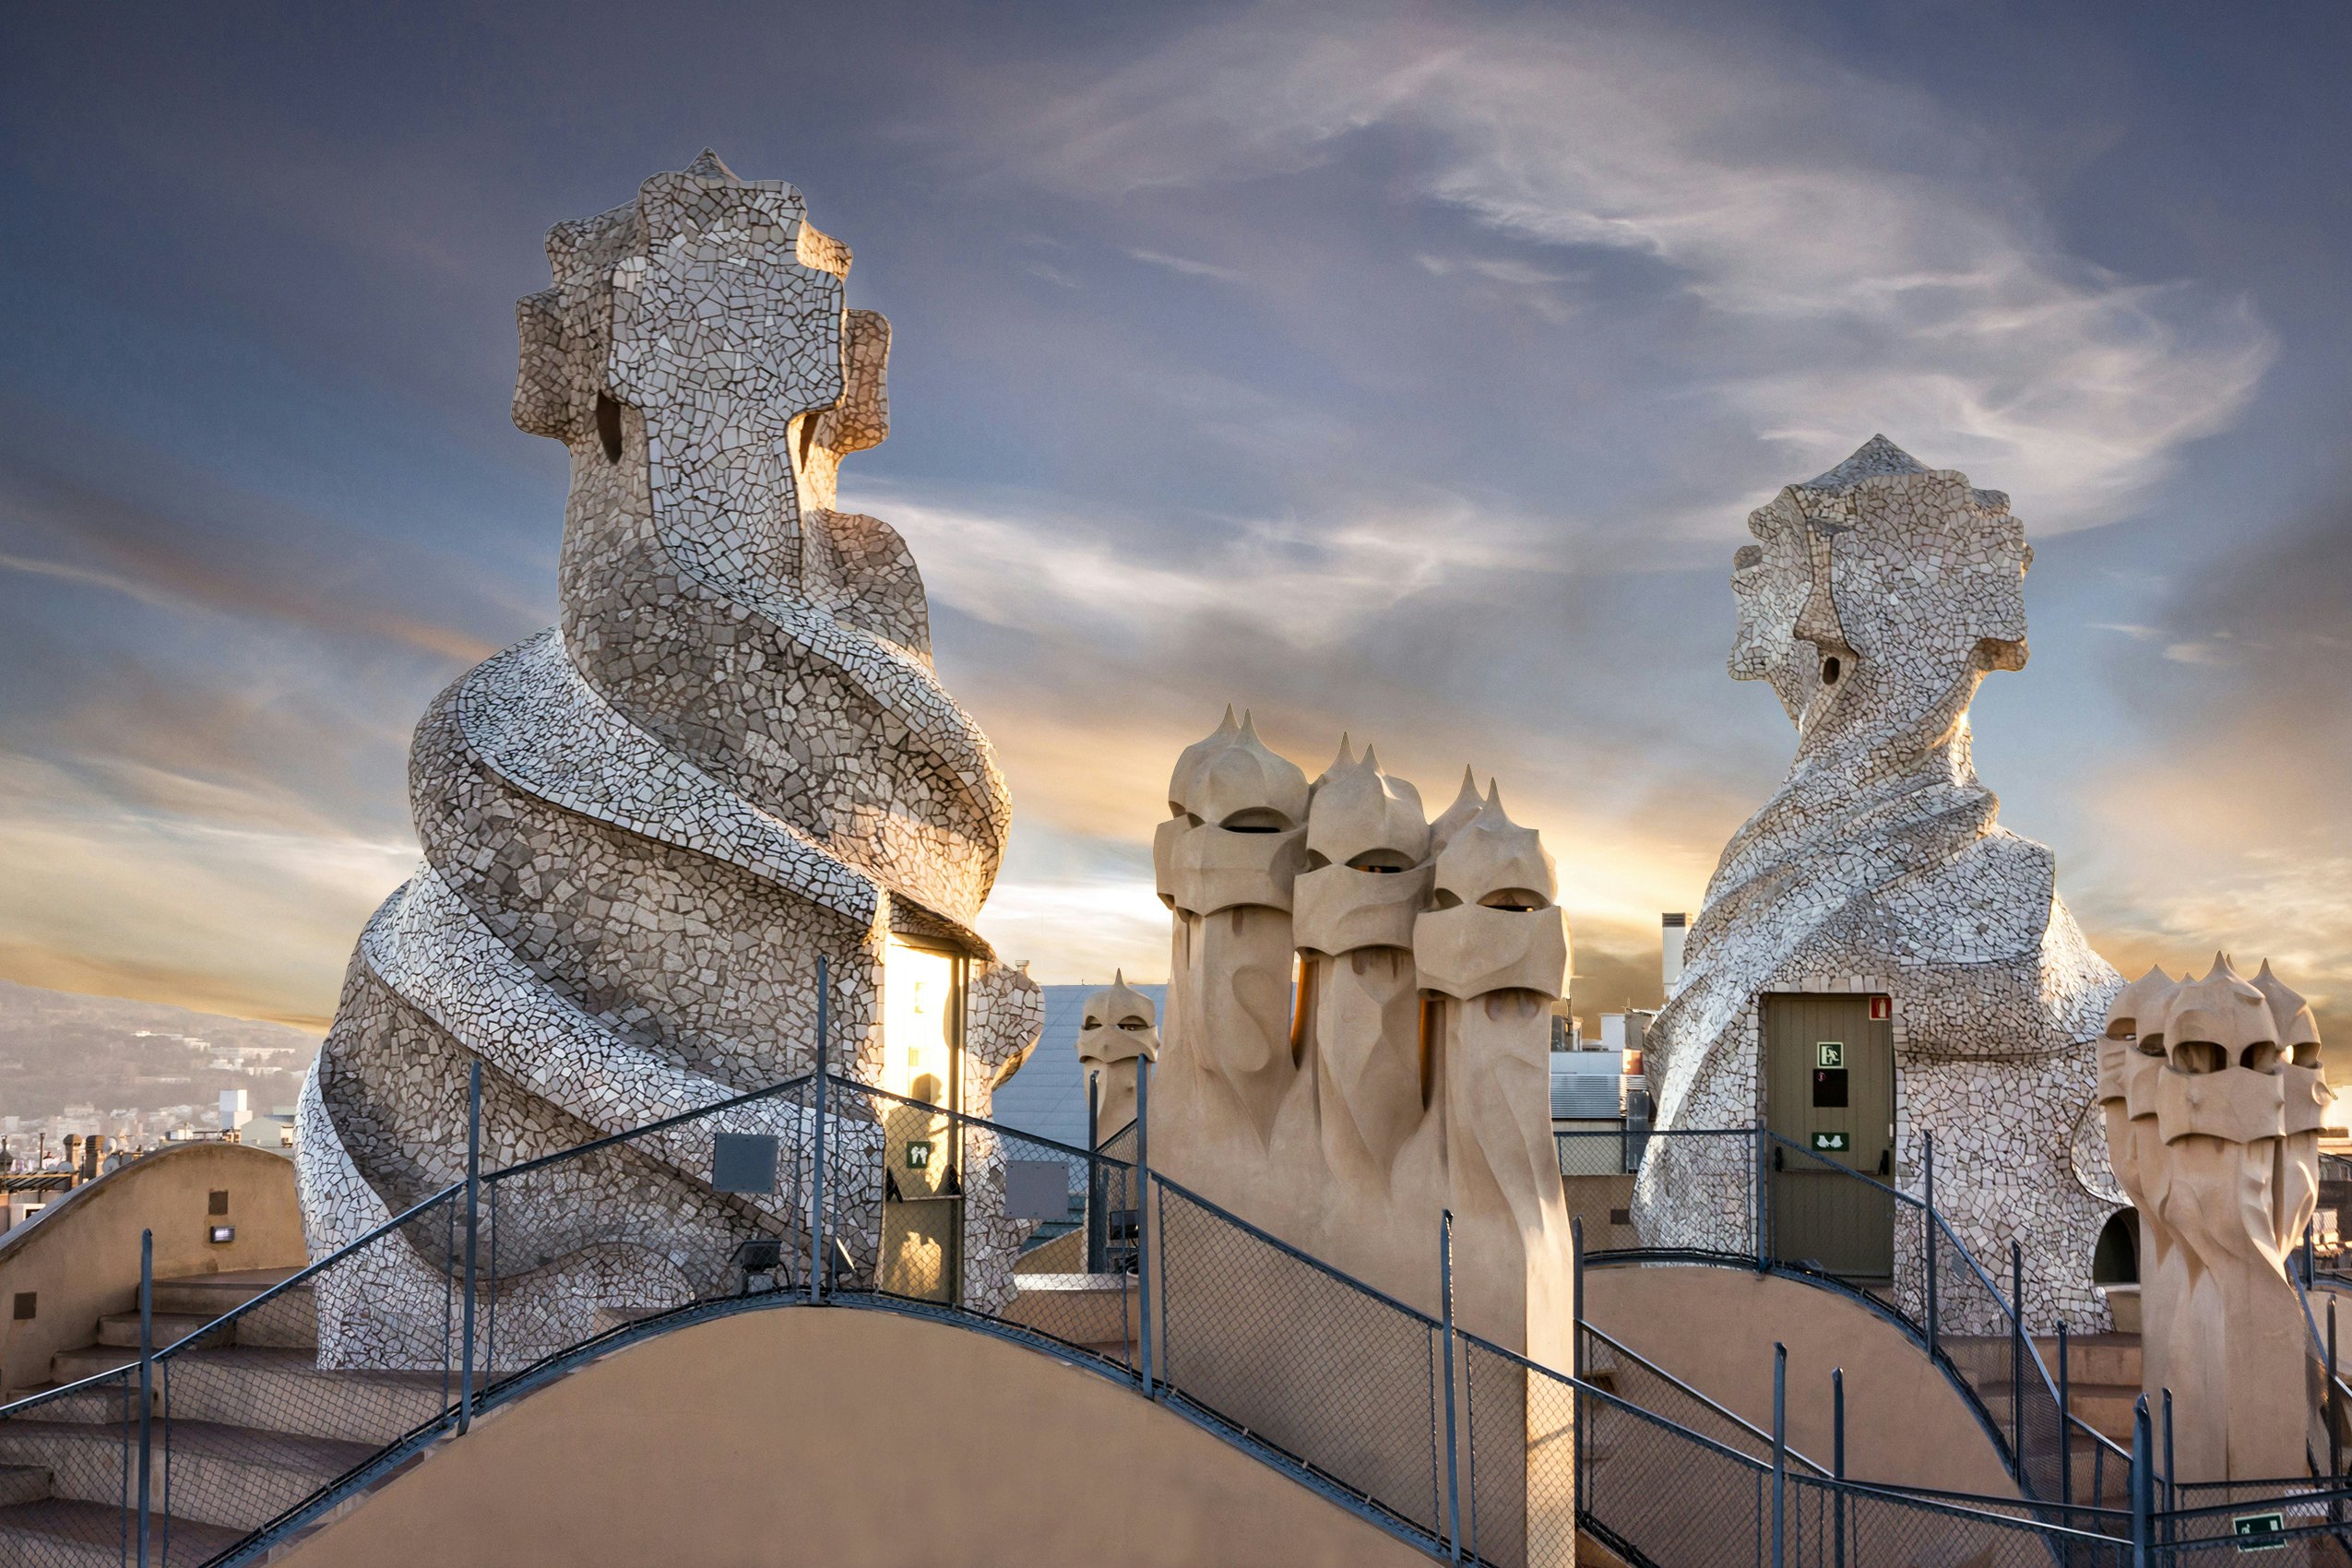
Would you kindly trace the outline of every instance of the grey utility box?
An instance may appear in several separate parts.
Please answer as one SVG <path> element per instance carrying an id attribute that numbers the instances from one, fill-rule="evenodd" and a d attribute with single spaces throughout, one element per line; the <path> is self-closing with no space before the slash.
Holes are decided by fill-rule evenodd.
<path id="1" fill-rule="evenodd" d="M 720 1132 L 715 1134 L 711 1184 L 716 1191 L 749 1194 L 773 1194 L 777 1189 L 778 1163 L 778 1138 L 770 1134 L 749 1134 Z"/>
<path id="2" fill-rule="evenodd" d="M 1068 1166 L 1059 1160 L 1011 1160 L 1006 1163 L 1006 1214 L 1008 1218 L 1040 1221 L 1067 1219 L 1070 1211 Z"/>

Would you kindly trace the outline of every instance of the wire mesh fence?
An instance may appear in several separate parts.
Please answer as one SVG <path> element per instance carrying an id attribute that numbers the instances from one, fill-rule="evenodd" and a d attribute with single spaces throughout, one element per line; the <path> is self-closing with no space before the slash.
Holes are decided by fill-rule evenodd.
<path id="1" fill-rule="evenodd" d="M 2129 1542 L 2108 1535 L 2059 1526 L 2027 1504 L 2003 1506 L 1994 1500 L 1971 1500 L 1965 1503 L 1849 1482 L 1790 1474 L 1785 1479 L 1779 1561 L 1792 1568 L 1876 1568 L 1882 1564 L 1968 1564 L 1970 1568 L 2132 1568 Z"/>
<path id="2" fill-rule="evenodd" d="M 1574 1562 L 1580 1492 L 1586 1457 L 1576 1380 L 1467 1334 L 1456 1335 L 1460 1411 L 1461 1529 L 1467 1559 L 1511 1568 L 1534 1568 Z"/>
<path id="3" fill-rule="evenodd" d="M 2036 1499 L 2057 1503 L 2070 1495 L 2073 1428 L 2061 1407 L 2055 1384 L 2023 1319 L 2006 1295 L 1936 1214 L 1920 1211 L 1936 1265 L 1929 1273 L 1931 1348 L 1949 1360 L 1976 1396 L 2010 1457 L 2021 1485 Z"/>
<path id="4" fill-rule="evenodd" d="M 475 1306 L 481 1335 L 478 1366 L 493 1387 L 633 1324 L 720 1300 L 804 1286 L 809 1269 L 814 1086 L 804 1077 L 490 1173 L 481 1179 L 477 1219 Z"/>
<path id="5" fill-rule="evenodd" d="M 2291 1478 L 2283 1479 L 2181 1484 L 2174 1489 L 2174 1508 L 2149 1520 L 2154 1562 L 2184 1567 L 2236 1563 L 2244 1554 L 2279 1552 L 2256 1561 L 2282 1564 L 2306 1563 L 2337 1565 L 2352 1563 L 2352 1491 L 2324 1479 Z"/>
<path id="6" fill-rule="evenodd" d="M 60 1355 L 59 1361 L 113 1358 L 129 1362 L 12 1403 L 0 1412 L 0 1488 L 9 1489 L 0 1561 L 31 1565 L 99 1563 L 199 1564 L 226 1559 L 250 1538 L 413 1435 L 438 1426 L 458 1395 L 457 1226 L 462 1193 L 455 1187 L 432 1195 L 334 1254 L 221 1313 L 222 1293 L 200 1279 L 142 1282 L 143 1310 L 105 1319 L 100 1345 Z M 319 1354 L 321 1313 L 336 1313 L 375 1349 L 377 1370 L 349 1372 Z"/>
<path id="7" fill-rule="evenodd" d="M 940 1306 L 1039 1335 L 1133 1371 L 1142 1313 L 1136 1252 L 1143 1219 L 1131 1130 L 1091 1152 L 839 1077 L 828 1078 L 826 1128 L 826 1252 L 838 1265 L 826 1288 Z"/>
<path id="8" fill-rule="evenodd" d="M 0 1456 L 17 1476 L 48 1470 L 47 1496 L 29 1496 L 19 1506 L 34 1511 L 30 1528 L 6 1543 L 7 1560 L 32 1568 L 76 1568 L 116 1553 L 119 1561 L 131 1562 L 136 1550 L 139 1370 L 135 1366 L 99 1372 L 12 1403 L 0 1411 Z M 170 1561 L 171 1568 L 204 1560 L 190 1545 Z"/>
<path id="9" fill-rule="evenodd" d="M 1760 1134 L 1753 1129 L 1647 1129 L 1625 1132 L 1555 1134 L 1571 1214 L 1585 1221 L 1588 1251 L 1597 1256 L 1618 1253 L 1712 1259 L 1762 1257 L 1769 1217 L 1758 1174 Z M 1570 1170 L 1605 1162 L 1612 1146 L 1634 1166 L 1632 1174 L 1613 1181 L 1572 1175 Z"/>
<path id="10" fill-rule="evenodd" d="M 1187 1190 L 1155 1175 L 1151 1198 L 1151 1285 L 1158 1324 L 1155 1380 L 1185 1401 L 1356 1499 L 1427 1536 L 1443 1535 L 1446 1497 L 1442 1324 L 1330 1268 Z"/>
<path id="11" fill-rule="evenodd" d="M 2012 1298 L 1920 1194 L 1761 1128 L 1715 1130 L 1672 1129 L 1641 1133 L 1637 1177 L 1605 1174 L 1612 1160 L 1635 1153 L 1633 1134 L 1612 1130 L 1557 1133 L 1555 1140 L 1571 1216 L 1583 1225 L 1588 1256 L 1602 1258 L 1681 1257 L 1751 1260 L 1758 1267 L 1837 1279 L 1898 1318 L 1959 1376 L 1981 1408 L 2013 1471 L 2033 1497 L 2061 1505 L 2073 1501 L 2073 1451 L 2084 1449 L 2094 1504 L 2120 1496 L 2122 1479 L 2088 1432 L 2066 1420 L 2053 1379 Z"/>
<path id="12" fill-rule="evenodd" d="M 362 1240 L 256 1297 L 154 1355 L 150 1532 L 167 1562 L 184 1534 L 218 1550 L 222 1529 L 241 1538 L 271 1526 L 410 1436 L 434 1429 L 458 1400 L 461 1369 L 463 1189 L 451 1187 L 416 1206 Z M 157 1289 L 163 1306 L 173 1305 L 166 1284 Z"/>
<path id="13" fill-rule="evenodd" d="M 2282 1561 L 2342 1562 L 2352 1494 L 2301 1478 L 2218 1489 L 2102 1483 L 2065 1499 L 2068 1423 L 2011 1299 L 1926 1206 L 1854 1171 L 1814 1173 L 1867 1186 L 1916 1242 L 1914 1276 L 1897 1253 L 1890 1295 L 1915 1278 L 1925 1330 L 2022 1460 L 2022 1502 L 1850 1483 L 1606 1336 L 1580 1325 L 1578 1377 L 1483 1341 L 1341 1274 L 1195 1193 L 1140 1170 L 1140 1128 L 1078 1149 L 832 1075 L 793 1081 L 493 1172 L 430 1195 L 362 1239 L 222 1315 L 190 1318 L 159 1296 L 170 1342 L 141 1360 L 0 1408 L 0 1465 L 44 1471 L 47 1495 L 6 1509 L 23 1529 L 0 1535 L 0 1562 L 199 1564 L 234 1561 L 340 1488 L 563 1359 L 662 1316 L 779 1300 L 862 1301 L 974 1320 L 1098 1360 L 1434 1550 L 1515 1568 L 1571 1561 L 1579 1526 L 1633 1562 L 1681 1564 L 2058 1563 L 2062 1568 L 2195 1561 L 2283 1545 Z M 1807 1267 L 1776 1255 L 1771 1143 L 1750 1132 L 1651 1136 L 1753 1186 L 1747 1210 L 1660 1249 Z"/>
<path id="14" fill-rule="evenodd" d="M 1580 1375 L 1584 1381 L 1723 1446 L 1753 1458 L 1770 1460 L 1773 1451 L 1773 1436 L 1586 1323 L 1579 1325 Z M 1825 1476 L 1831 1472 L 1814 1459 L 1783 1444 L 1789 1465 L 1801 1472 Z"/>

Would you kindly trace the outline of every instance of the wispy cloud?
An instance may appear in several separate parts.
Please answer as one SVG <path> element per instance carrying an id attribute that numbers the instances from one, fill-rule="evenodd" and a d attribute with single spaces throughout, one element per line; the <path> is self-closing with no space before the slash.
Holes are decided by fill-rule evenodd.
<path id="1" fill-rule="evenodd" d="M 1784 448 L 1792 466 L 1832 461 L 1876 429 L 2031 499 L 2030 521 L 2044 534 L 2112 519 L 2147 490 L 2184 443 L 2228 425 L 2273 356 L 2275 341 L 2246 303 L 2181 284 L 2131 280 L 2064 249 L 2030 191 L 2002 172 L 1978 131 L 1924 96 L 1788 45 L 1765 48 L 1594 14 L 1348 7 L 1267 6 L 1185 33 L 1130 66 L 1061 95 L 1055 111 L 1005 135 L 1007 160 L 1073 194 L 1113 202 L 1160 188 L 1206 188 L 1294 176 L 1340 160 L 1355 139 L 1384 128 L 1408 132 L 1420 156 L 1410 178 L 1424 200 L 1458 208 L 1493 232 L 1574 255 L 1621 255 L 1651 270 L 1621 287 L 1686 297 L 1709 315 L 1707 346 L 1689 387 Z"/>
<path id="2" fill-rule="evenodd" d="M 856 489 L 860 504 L 891 518 L 914 541 L 931 598 L 984 621 L 1028 629 L 1044 622 L 1165 636 L 1206 622 L 1242 625 L 1293 648 L 1320 647 L 1343 639 L 1373 617 L 1460 576 L 1500 570 L 1553 575 L 1564 563 L 1524 523 L 1473 505 L 1463 497 L 1431 491 L 1413 505 L 1368 505 L 1323 517 L 1204 517 L 1178 550 L 1105 526 L 1105 520 L 1028 517 L 968 509 L 876 487 Z"/>
<path id="3" fill-rule="evenodd" d="M 91 792 L 85 776 L 39 759 L 0 753 L 0 849 L 11 869 L 0 897 L 0 969 L 27 983 L 105 992 L 323 1028 L 353 939 L 368 912 L 414 865 L 415 845 L 404 837 L 378 841 L 327 824 L 270 826 L 267 807 L 196 813 L 139 808 Z"/>
<path id="4" fill-rule="evenodd" d="M 1236 269 L 1186 257 L 1170 255 L 1146 248 L 1130 248 L 1127 253 L 1131 258 L 1185 276 L 1207 279 L 1229 283 L 1239 283 L 1245 280 L 1245 275 Z"/>
<path id="5" fill-rule="evenodd" d="M 312 633 L 377 637 L 453 661 L 476 662 L 497 646 L 469 632 L 395 610 L 378 594 L 356 589 L 344 576 L 350 564 L 322 562 L 309 543 L 283 537 L 258 548 L 249 540 L 209 530 L 194 516 L 170 516 L 125 496 L 11 457 L 0 462 L 0 537 L 40 541 L 49 549 L 40 555 L 16 550 L 0 552 L 0 569 L 121 595 L 149 608 L 220 613 L 270 621 Z"/>

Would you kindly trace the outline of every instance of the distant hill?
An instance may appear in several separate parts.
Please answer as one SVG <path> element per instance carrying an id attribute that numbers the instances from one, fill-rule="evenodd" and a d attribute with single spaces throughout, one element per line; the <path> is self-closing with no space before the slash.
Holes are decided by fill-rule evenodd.
<path id="1" fill-rule="evenodd" d="M 319 1042 L 311 1036 L 281 1024 L 233 1018 L 171 1005 L 43 990 L 0 980 L 0 1114 L 30 1121 L 61 1115 L 70 1107 L 92 1106 L 101 1118 L 120 1111 L 152 1111 L 192 1103 L 209 1117 L 223 1088 L 245 1088 L 255 1112 L 292 1104 Z M 255 1074 L 215 1063 L 241 1063 L 266 1069 Z"/>

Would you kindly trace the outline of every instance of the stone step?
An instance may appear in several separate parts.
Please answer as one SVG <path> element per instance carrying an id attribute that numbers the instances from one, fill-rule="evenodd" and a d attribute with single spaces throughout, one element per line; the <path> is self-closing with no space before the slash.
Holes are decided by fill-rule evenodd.
<path id="1" fill-rule="evenodd" d="M 2139 1384 L 2142 1379 L 2143 1351 L 2140 1335 L 2118 1333 L 2090 1336 L 2069 1336 L 2067 1359 L 2070 1380 L 2074 1384 Z M 2054 1384 L 2059 1371 L 2056 1339 L 2037 1337 L 2036 1347 Z"/>
<path id="2" fill-rule="evenodd" d="M 169 1376 L 158 1386 L 159 1408 L 167 1396 L 172 1418 L 384 1447 L 439 1417 L 457 1396 L 457 1378 L 437 1372 L 320 1370 L 311 1349 L 235 1347 L 183 1352 L 167 1363 Z"/>
<path id="3" fill-rule="evenodd" d="M 445 1411 L 457 1385 L 438 1372 L 320 1371 L 312 1349 L 235 1347 L 180 1351 L 158 1368 L 155 1408 L 177 1418 L 382 1445 L 397 1441 Z M 126 1379 L 61 1396 L 28 1412 L 29 1418 L 50 1421 L 111 1424 L 136 1418 L 136 1382 Z M 90 1348 L 59 1354 L 53 1360 L 65 1374 L 52 1384 L 19 1391 L 21 1397 L 44 1393 L 113 1365 L 121 1351 Z"/>
<path id="4" fill-rule="evenodd" d="M 200 1314 L 155 1311 L 151 1315 L 152 1343 L 158 1351 L 207 1327 L 213 1319 Z M 141 1325 L 140 1313 L 135 1312 L 109 1314 L 98 1320 L 98 1346 L 136 1350 L 140 1342 Z"/>
<path id="5" fill-rule="evenodd" d="M 243 1348 L 315 1348 L 318 1340 L 315 1297 L 310 1283 L 292 1288 L 237 1319 L 232 1327 L 234 1343 Z M 233 1284 L 217 1289 L 236 1289 Z"/>
<path id="6" fill-rule="evenodd" d="M 2075 1380 L 2069 1390 L 2073 1414 L 2085 1424 L 2128 1449 L 2131 1444 L 2136 1403 L 2143 1391 L 2138 1384 L 2088 1384 Z"/>
<path id="7" fill-rule="evenodd" d="M 126 1559 L 122 1509 L 114 1504 L 55 1498 L 0 1507 L 0 1562 L 39 1564 L 41 1568 L 122 1568 Z M 232 1546 L 246 1533 L 183 1518 L 156 1515 L 150 1521 L 152 1545 L 149 1562 L 156 1568 L 196 1568 Z"/>
<path id="8" fill-rule="evenodd" d="M 52 1357 L 51 1371 L 53 1386 L 75 1383 L 101 1373 L 136 1365 L 138 1358 L 136 1347 L 128 1348 L 91 1345 L 58 1352 Z"/>
<path id="9" fill-rule="evenodd" d="M 27 1412 L 27 1418 L 53 1421 L 111 1424 L 133 1418 L 136 1408 L 136 1381 L 118 1381 L 67 1394 L 47 1401 Z M 17 1390 L 16 1400 L 19 1401 L 54 1391 L 71 1379 Z"/>
<path id="10" fill-rule="evenodd" d="M 373 1456 L 378 1445 L 288 1434 L 198 1421 L 157 1420 L 153 1424 L 153 1486 L 179 1516 L 241 1533 L 258 1527 Z M 52 1472 L 53 1497 L 120 1507 L 126 1465 L 135 1464 L 137 1432 L 135 1421 L 109 1426 L 21 1420 L 0 1423 L 0 1464 L 44 1467 Z"/>
<path id="11" fill-rule="evenodd" d="M 290 1269 L 245 1270 L 156 1279 L 153 1288 L 153 1303 L 155 1311 L 196 1313 L 214 1319 L 242 1305 L 287 1279 L 299 1270 Z"/>
<path id="12" fill-rule="evenodd" d="M 159 1350 L 211 1323 L 267 1288 L 268 1281 L 255 1283 L 230 1275 L 199 1282 L 173 1281 L 172 1301 L 191 1310 L 162 1312 L 163 1282 L 158 1284 L 159 1307 L 154 1315 L 154 1343 Z M 292 1289 L 217 1333 L 217 1343 L 242 1347 L 314 1349 L 316 1342 L 315 1298 L 306 1285 Z M 53 1382 L 63 1384 L 136 1363 L 139 1320 L 136 1312 L 101 1318 L 98 1343 L 58 1353 L 53 1360 L 51 1373 Z M 284 1271 L 252 1271 L 280 1276 Z"/>
<path id="13" fill-rule="evenodd" d="M 51 1495 L 51 1476 L 46 1468 L 33 1466 L 0 1465 L 0 1507 L 47 1500 Z"/>

